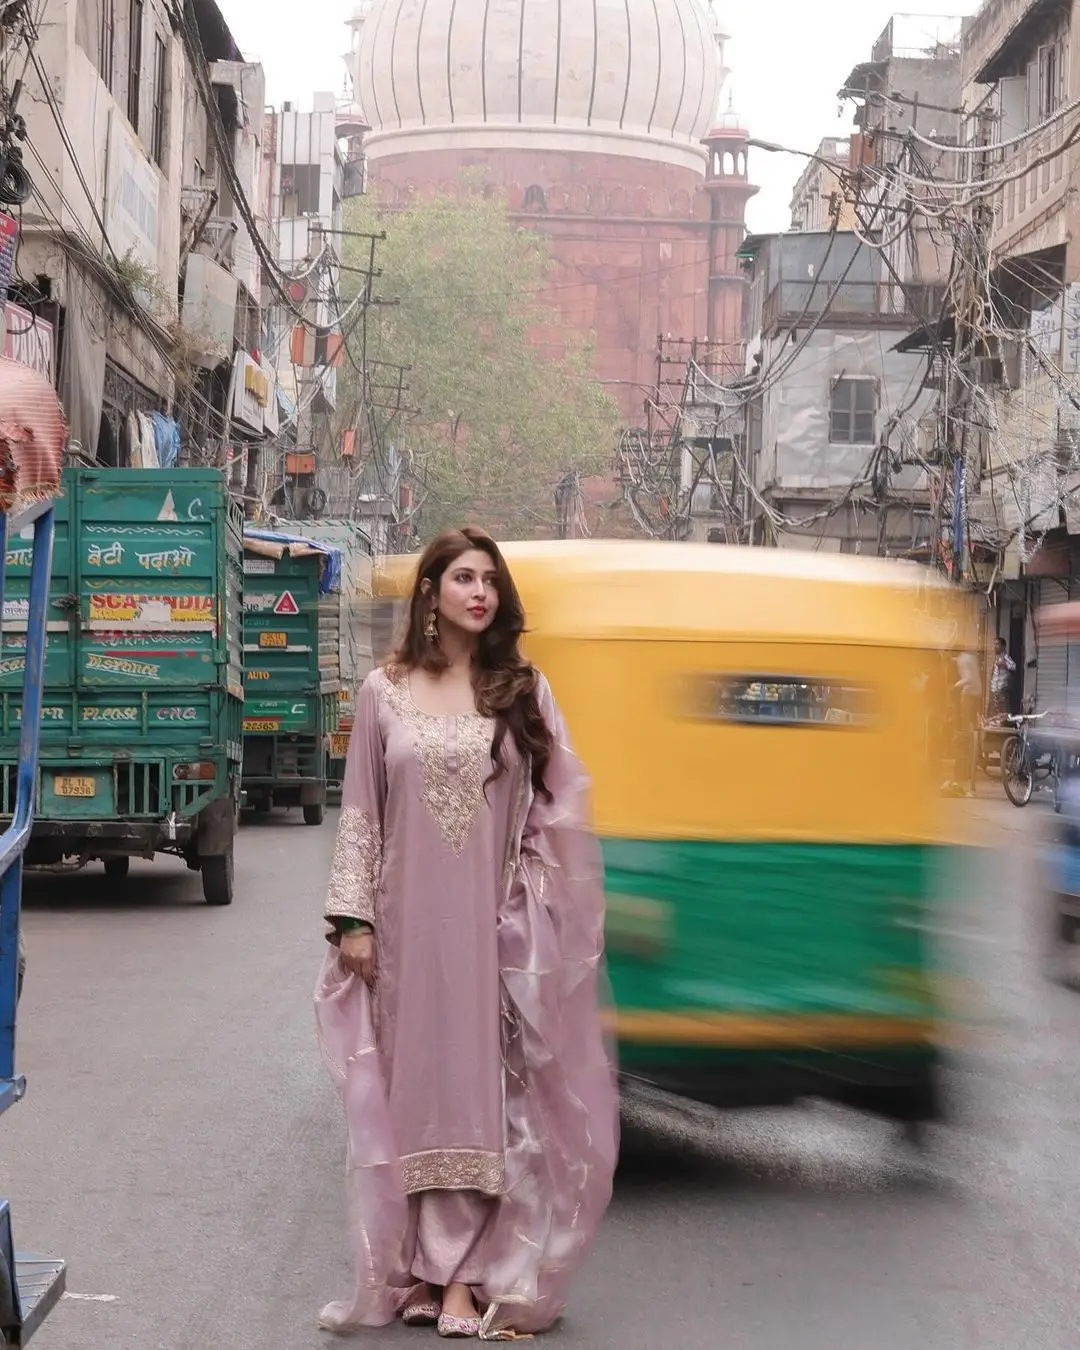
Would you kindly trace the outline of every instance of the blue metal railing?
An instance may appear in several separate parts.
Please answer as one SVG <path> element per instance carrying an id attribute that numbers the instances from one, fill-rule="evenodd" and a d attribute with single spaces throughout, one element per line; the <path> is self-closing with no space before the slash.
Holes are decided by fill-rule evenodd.
<path id="1" fill-rule="evenodd" d="M 25 604 L 26 636 L 22 712 L 13 819 L 0 836 L 0 1114 L 21 1099 L 26 1083 L 16 1072 L 16 1014 L 19 993 L 20 921 L 23 856 L 32 832 L 36 793 L 50 581 L 54 533 L 54 509 L 48 501 L 15 518 L 0 515 L 0 631 L 6 626 L 5 585 L 8 536 L 33 525 L 33 550 L 29 595 Z M 16 1255 L 11 1211 L 8 1202 L 0 1197 L 0 1344 L 22 1348 L 61 1296 L 65 1285 L 65 1264 L 61 1259 Z"/>
<path id="2" fill-rule="evenodd" d="M 26 621 L 26 650 L 15 811 L 11 824 L 0 836 L 0 1114 L 23 1095 L 24 1081 L 16 1075 L 15 1056 L 16 1013 L 19 981 L 19 941 L 23 854 L 30 837 L 34 816 L 51 567 L 54 532 L 54 511 L 52 503 L 47 501 L 15 520 L 0 514 L 0 613 L 4 613 L 7 542 L 10 534 L 34 524 L 34 543 Z"/>

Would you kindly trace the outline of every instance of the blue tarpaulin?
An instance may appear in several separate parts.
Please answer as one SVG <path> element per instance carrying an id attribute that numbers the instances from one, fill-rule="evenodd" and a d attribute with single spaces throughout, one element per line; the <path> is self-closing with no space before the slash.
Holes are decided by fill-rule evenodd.
<path id="1" fill-rule="evenodd" d="M 324 595 L 340 590 L 342 574 L 342 557 L 340 549 L 303 536 L 283 533 L 246 526 L 244 532 L 245 546 L 265 556 L 280 558 L 287 553 L 293 556 L 319 555 L 325 559 L 320 574 L 319 592 Z"/>
<path id="2" fill-rule="evenodd" d="M 176 467 L 179 458 L 181 443 L 179 427 L 174 420 L 155 411 L 151 416 L 159 465 L 163 469 Z"/>

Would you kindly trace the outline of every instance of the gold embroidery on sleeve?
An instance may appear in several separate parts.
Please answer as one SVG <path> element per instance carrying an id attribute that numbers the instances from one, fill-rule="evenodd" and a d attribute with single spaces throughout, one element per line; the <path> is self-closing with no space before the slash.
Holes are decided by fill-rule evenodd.
<path id="1" fill-rule="evenodd" d="M 373 924 L 375 920 L 375 900 L 380 878 L 382 855 L 382 834 L 378 823 L 368 812 L 353 806 L 342 807 L 332 862 L 325 912 L 328 917 L 335 916 L 356 918 Z"/>

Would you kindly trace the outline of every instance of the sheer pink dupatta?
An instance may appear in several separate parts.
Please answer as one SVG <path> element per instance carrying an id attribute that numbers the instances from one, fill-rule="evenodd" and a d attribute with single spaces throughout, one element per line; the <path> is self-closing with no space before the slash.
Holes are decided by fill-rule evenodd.
<path id="1" fill-rule="evenodd" d="M 571 1276 L 592 1243 L 610 1199 L 618 1148 L 618 1102 L 613 1058 L 602 1032 L 599 1007 L 603 948 L 604 891 L 601 851 L 589 823 L 589 779 L 572 749 L 548 685 L 542 681 L 542 707 L 556 740 L 545 778 L 551 801 L 533 795 L 527 784 L 521 840 L 498 930 L 505 1024 L 506 1190 L 488 1233 L 485 1336 L 496 1340 L 505 1332 L 529 1333 L 547 1329 L 562 1313 Z"/>
<path id="2" fill-rule="evenodd" d="M 589 825 L 587 776 L 573 752 L 546 682 L 541 685 L 542 706 L 557 740 L 545 778 L 552 800 L 536 797 L 525 783 L 499 927 L 505 1067 L 506 1189 L 483 1236 L 487 1278 L 477 1294 L 487 1306 L 482 1336 L 496 1340 L 543 1331 L 562 1314 L 570 1279 L 593 1240 L 610 1198 L 618 1147 L 618 1101 L 613 1059 L 602 1033 L 599 1008 L 603 944 L 603 878 L 599 847 Z M 348 1127 L 347 1201 L 357 1266 L 353 1300 L 328 1305 L 319 1324 L 338 1331 L 390 1322 L 406 1296 L 410 1281 L 402 1252 L 408 1209 L 388 1116 L 369 991 L 343 972 L 335 951 L 328 953 L 316 993 L 316 1015 L 323 1053 L 342 1095 Z"/>

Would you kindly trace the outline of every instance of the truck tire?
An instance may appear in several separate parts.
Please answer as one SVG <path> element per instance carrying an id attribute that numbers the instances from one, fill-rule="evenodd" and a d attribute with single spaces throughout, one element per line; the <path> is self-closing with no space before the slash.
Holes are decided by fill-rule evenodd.
<path id="1" fill-rule="evenodd" d="M 325 814 L 325 807 L 323 802 L 303 806 L 303 816 L 305 824 L 309 826 L 320 826 L 323 822 Z"/>
<path id="2" fill-rule="evenodd" d="M 212 906 L 229 906 L 233 900 L 233 851 L 231 847 L 224 855 L 204 856 L 201 861 L 202 886 L 205 902 Z"/>
<path id="3" fill-rule="evenodd" d="M 126 879 L 130 870 L 130 858 L 126 856 L 108 858 L 104 860 L 104 869 L 106 877 L 111 880 L 120 881 Z"/>

